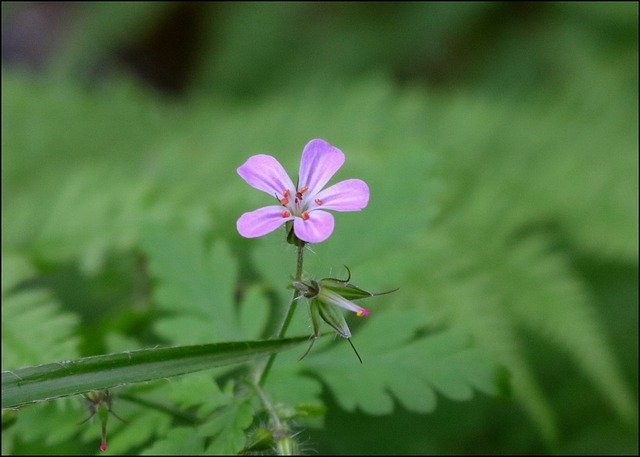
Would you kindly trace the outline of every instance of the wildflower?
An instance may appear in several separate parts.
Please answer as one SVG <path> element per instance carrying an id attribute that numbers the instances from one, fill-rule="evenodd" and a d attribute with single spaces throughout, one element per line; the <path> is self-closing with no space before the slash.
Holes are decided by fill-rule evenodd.
<path id="1" fill-rule="evenodd" d="M 264 207 L 243 214 L 237 221 L 238 232 L 243 236 L 249 238 L 259 237 L 273 231 L 288 221 L 292 221 L 294 235 L 304 242 L 317 243 L 324 241 L 330 236 L 334 228 L 334 220 L 333 215 L 324 210 L 332 210 L 341 212 L 358 211 L 366 207 L 369 199 L 369 189 L 364 181 L 357 179 L 350 179 L 339 182 L 323 190 L 323 188 L 345 161 L 344 153 L 321 139 L 314 139 L 307 143 L 302 152 L 297 185 L 296 187 L 277 159 L 269 155 L 259 154 L 251 157 L 237 169 L 238 174 L 251 186 L 272 196 L 277 200 L 278 204 Z"/>

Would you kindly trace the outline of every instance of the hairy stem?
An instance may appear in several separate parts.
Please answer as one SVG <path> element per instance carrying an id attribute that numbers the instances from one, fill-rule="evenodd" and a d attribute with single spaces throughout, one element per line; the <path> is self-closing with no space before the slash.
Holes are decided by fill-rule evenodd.
<path id="1" fill-rule="evenodd" d="M 283 426 L 277 413 L 267 394 L 264 391 L 260 385 L 256 383 L 253 387 L 258 395 L 265 408 L 269 414 L 273 423 L 273 426 L 277 434 L 284 432 Z"/>

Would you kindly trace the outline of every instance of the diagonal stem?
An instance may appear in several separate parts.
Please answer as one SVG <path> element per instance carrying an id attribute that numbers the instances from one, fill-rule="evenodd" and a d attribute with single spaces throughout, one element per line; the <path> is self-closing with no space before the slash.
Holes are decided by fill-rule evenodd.
<path id="1" fill-rule="evenodd" d="M 283 319 L 278 326 L 276 337 L 281 338 L 285 335 L 297 305 L 297 300 L 299 296 L 299 291 L 295 289 Z M 275 353 L 271 355 L 262 369 L 257 371 L 255 379 L 258 385 L 263 385 L 274 361 L 276 355 Z M 302 271 L 304 250 L 304 244 L 296 246 L 297 250 L 297 256 L 295 276 L 295 281 L 300 281 L 302 275 Z"/>

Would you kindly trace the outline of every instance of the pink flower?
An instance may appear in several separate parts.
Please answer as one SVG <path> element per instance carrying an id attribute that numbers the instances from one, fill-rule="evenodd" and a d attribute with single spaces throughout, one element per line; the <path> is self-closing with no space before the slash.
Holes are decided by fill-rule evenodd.
<path id="1" fill-rule="evenodd" d="M 300 240 L 311 243 L 318 243 L 327 239 L 333 231 L 334 225 L 333 215 L 324 210 L 345 211 L 359 211 L 367 206 L 369 198 L 369 189 L 364 181 L 357 179 L 350 179 L 339 182 L 323 190 L 323 188 L 345 161 L 343 152 L 321 139 L 313 139 L 303 149 L 300 165 L 297 186 L 294 186 L 292 181 L 277 159 L 269 155 L 261 154 L 252 156 L 237 169 L 238 174 L 251 186 L 266 193 L 275 198 L 278 204 L 264 207 L 243 214 L 237 221 L 237 230 L 243 236 L 249 238 L 259 237 L 273 231 L 288 221 L 293 221 L 293 231 Z"/>

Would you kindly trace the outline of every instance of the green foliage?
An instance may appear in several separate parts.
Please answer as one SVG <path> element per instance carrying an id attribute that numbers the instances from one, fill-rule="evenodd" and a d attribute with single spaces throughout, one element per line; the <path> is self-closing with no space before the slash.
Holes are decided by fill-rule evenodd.
<path id="1" fill-rule="evenodd" d="M 36 279 L 37 272 L 22 255 L 2 255 L 2 364 L 3 370 L 54 360 L 63 360 L 77 356 L 78 337 L 76 333 L 78 320 L 73 314 L 61 311 L 60 306 L 47 290 L 34 287 L 27 288 L 26 283 Z"/>
<path id="2" fill-rule="evenodd" d="M 187 427 L 174 427 L 169 430 L 163 439 L 159 440 L 152 446 L 144 451 L 141 455 L 185 455 L 202 453 L 202 438 L 194 434 L 192 429 Z"/>
<path id="3" fill-rule="evenodd" d="M 311 138 L 323 137 L 346 152 L 346 163 L 333 180 L 361 177 L 371 186 L 371 200 L 364 212 L 336 214 L 335 232 L 329 240 L 306 251 L 304 269 L 310 277 L 341 276 L 346 263 L 357 286 L 375 291 L 400 287 L 397 293 L 370 299 L 368 318 L 346 317 L 365 363 L 361 366 L 344 340 L 318 342 L 301 363 L 302 348 L 278 356 L 265 386 L 277 411 L 307 427 L 320 452 L 479 453 L 603 452 L 637 453 L 638 149 L 637 4 L 500 4 L 261 5 L 240 3 L 193 6 L 200 21 L 198 51 L 183 97 L 169 102 L 118 70 L 96 82 L 90 73 L 148 38 L 180 5 L 79 6 L 82 18 L 41 79 L 3 68 L 2 93 L 2 369 L 76 358 L 98 330 L 111 353 L 163 343 L 174 345 L 262 339 L 268 337 L 291 293 L 287 289 L 296 256 L 280 231 L 255 241 L 239 238 L 234 225 L 239 214 L 270 203 L 267 195 L 249 188 L 234 171 L 252 153 L 275 155 L 295 179 L 301 147 Z M 129 422 L 110 421 L 110 450 L 117 453 L 235 453 L 244 449 L 246 433 L 269 422 L 250 388 L 242 383 L 245 367 L 115 390 L 114 409 Z M 76 426 L 86 416 L 81 399 L 71 398 L 22 409 L 3 435 L 3 453 L 96 452 L 99 434 L 98 422 Z M 123 262 L 139 257 L 144 296 L 133 323 L 122 302 L 101 309 L 85 296 L 86 312 L 71 311 L 60 284 L 42 281 L 79 270 L 77 290 L 121 287 L 105 275 L 108 259 Z M 513 396 L 503 402 L 472 391 L 495 395 L 497 367 L 508 371 Z M 300 301 L 288 335 L 310 335 L 306 303 Z M 303 419 L 304 411 L 321 410 L 327 404 L 326 418 Z"/>
<path id="4" fill-rule="evenodd" d="M 102 355 L 23 368 L 18 370 L 2 372 L 2 408 L 10 408 L 40 401 L 128 384 L 175 376 L 225 365 L 241 363 L 266 356 L 304 342 L 304 337 L 263 341 L 249 341 L 135 350 L 122 353 Z"/>
<path id="5" fill-rule="evenodd" d="M 498 370 L 492 357 L 482 349 L 474 345 L 468 336 L 455 331 L 431 329 L 426 335 L 418 336 L 432 324 L 422 310 L 413 309 L 400 312 L 396 310 L 382 311 L 363 326 L 353 338 L 363 353 L 364 363 L 360 365 L 354 355 L 349 356 L 349 348 L 346 342 L 339 338 L 331 347 L 332 351 L 316 348 L 317 352 L 309 356 L 309 363 L 304 366 L 297 365 L 297 371 L 311 371 L 327 385 L 345 410 L 353 411 L 356 407 L 369 414 L 388 414 L 393 411 L 395 398 L 407 409 L 422 413 L 432 412 L 436 406 L 436 392 L 456 401 L 472 399 L 474 388 L 490 394 L 498 393 L 496 381 Z"/>
<path id="6" fill-rule="evenodd" d="M 145 231 L 143 246 L 149 256 L 150 275 L 158 281 L 154 296 L 159 308 L 171 314 L 158 320 L 155 327 L 158 334 L 174 344 L 190 344 L 214 341 L 233 341 L 260 337 L 267 318 L 269 307 L 263 296 L 256 289 L 248 291 L 238 310 L 234 302 L 234 292 L 237 274 L 237 264 L 225 242 L 218 241 L 208 250 L 199 235 L 191 233 L 173 232 L 156 228 Z"/>
<path id="7" fill-rule="evenodd" d="M 224 390 L 220 390 L 210 375 L 191 375 L 179 379 L 163 386 L 156 390 L 153 395 L 172 402 L 181 409 L 194 408 L 196 423 L 195 427 L 174 427 L 166 435 L 156 434 L 160 438 L 142 453 L 151 455 L 168 453 L 189 454 L 235 454 L 242 450 L 246 442 L 245 431 L 252 423 L 255 412 L 245 397 L 240 397 L 235 394 L 233 383 L 229 383 Z M 181 430 L 189 430 L 191 436 L 176 443 L 175 436 L 182 436 Z"/>

